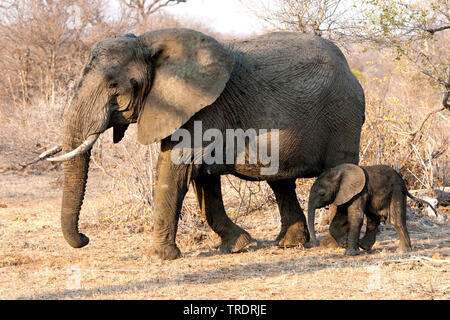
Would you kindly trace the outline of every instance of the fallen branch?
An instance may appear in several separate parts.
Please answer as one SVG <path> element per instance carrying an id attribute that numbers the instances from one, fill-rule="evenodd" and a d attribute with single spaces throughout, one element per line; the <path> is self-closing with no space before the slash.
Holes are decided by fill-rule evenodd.
<path id="1" fill-rule="evenodd" d="M 21 166 L 21 170 L 25 169 L 27 167 L 40 161 L 44 160 L 49 157 L 54 155 L 62 151 L 62 146 L 60 145 L 56 146 L 55 146 L 45 151 L 39 155 L 37 159 L 32 160 L 32 161 L 25 164 L 18 164 Z"/>
<path id="2" fill-rule="evenodd" d="M 383 264 L 394 263 L 405 264 L 419 262 L 423 264 L 425 266 L 432 269 L 437 271 L 446 272 L 450 271 L 450 268 L 442 268 L 442 266 L 446 266 L 446 264 L 450 264 L 450 260 L 448 259 L 434 259 L 429 257 L 423 256 L 413 256 L 412 258 L 406 259 L 387 260 L 382 262 Z M 433 265 L 433 263 L 437 264 L 438 265 Z"/>
<path id="3" fill-rule="evenodd" d="M 124 206 L 123 208 L 118 211 L 107 217 L 105 217 L 101 220 L 104 222 L 112 219 L 121 213 L 126 209 L 127 209 L 131 206 L 129 204 L 128 206 Z"/>
<path id="4" fill-rule="evenodd" d="M 423 256 L 421 257 L 417 257 L 418 259 L 430 261 L 434 263 L 450 263 L 450 260 L 448 259 L 434 259 L 429 257 Z"/>

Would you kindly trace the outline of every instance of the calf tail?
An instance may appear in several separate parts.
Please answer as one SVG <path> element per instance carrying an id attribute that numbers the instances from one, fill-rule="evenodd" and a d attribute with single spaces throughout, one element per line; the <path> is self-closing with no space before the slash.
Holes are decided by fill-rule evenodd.
<path id="1" fill-rule="evenodd" d="M 407 190 L 406 191 L 406 195 L 410 198 L 414 200 L 422 203 L 426 203 L 433 211 L 436 217 L 438 217 L 438 214 L 434 207 L 430 203 L 425 200 L 414 196 Z"/>

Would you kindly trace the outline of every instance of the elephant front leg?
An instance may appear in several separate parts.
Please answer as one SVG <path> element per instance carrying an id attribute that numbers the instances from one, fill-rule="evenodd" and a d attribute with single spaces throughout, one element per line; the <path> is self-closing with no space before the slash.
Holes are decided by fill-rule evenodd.
<path id="1" fill-rule="evenodd" d="M 329 235 L 322 241 L 321 245 L 331 247 L 347 247 L 348 233 L 349 226 L 348 223 L 348 219 L 347 208 L 344 206 L 339 206 L 332 205 L 330 208 L 332 215 L 331 221 L 329 229 Z"/>
<path id="2" fill-rule="evenodd" d="M 275 241 L 281 247 L 294 247 L 308 242 L 310 237 L 306 223 L 306 218 L 299 204 L 295 190 L 295 179 L 289 179 L 291 180 L 271 181 L 268 183 L 274 192 L 281 217 L 281 230 Z"/>
<path id="3" fill-rule="evenodd" d="M 193 180 L 194 189 L 195 189 L 201 211 L 210 227 L 220 236 L 221 240 L 220 250 L 225 253 L 231 253 L 240 251 L 250 243 L 251 239 L 250 234 L 235 224 L 227 215 L 223 203 L 221 189 L 220 176 L 214 176 L 212 177 L 204 177 Z"/>
<path id="4" fill-rule="evenodd" d="M 362 207 L 360 199 L 356 199 L 353 203 L 349 205 L 347 209 L 348 213 L 348 220 L 349 226 L 347 242 L 347 248 L 345 251 L 345 255 L 357 255 L 360 253 L 359 246 L 359 239 L 360 231 L 362 226 L 364 214 L 364 208 Z"/>
<path id="5" fill-rule="evenodd" d="M 337 213 L 338 207 L 332 203 L 329 208 L 330 216 L 329 220 L 331 221 L 330 225 L 329 230 L 327 234 L 323 239 L 320 244 L 321 247 L 336 248 L 340 246 L 337 241 L 341 242 L 341 246 L 346 246 L 347 237 L 348 229 L 347 212 L 345 210 L 345 214 L 339 216 L 335 219 Z M 331 229 L 334 228 L 339 231 L 338 241 L 331 234 Z M 331 225 L 333 223 L 333 227 Z"/>
<path id="6" fill-rule="evenodd" d="M 183 201 L 188 189 L 188 181 L 190 174 L 191 167 L 187 165 L 175 165 L 170 160 L 170 151 L 165 152 L 161 151 L 158 161 L 157 174 L 157 180 L 155 189 L 154 204 L 155 202 L 154 223 L 151 254 L 155 255 L 164 260 L 172 260 L 178 258 L 181 254 L 175 240 L 177 231 L 178 223 Z"/>

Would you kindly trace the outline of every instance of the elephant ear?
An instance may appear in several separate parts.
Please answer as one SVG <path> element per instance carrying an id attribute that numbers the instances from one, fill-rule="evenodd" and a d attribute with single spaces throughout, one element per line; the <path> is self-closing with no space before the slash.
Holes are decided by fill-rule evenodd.
<path id="1" fill-rule="evenodd" d="M 340 205 L 344 204 L 348 202 L 356 195 L 360 193 L 363 189 L 366 183 L 366 177 L 364 172 L 362 168 L 356 165 L 352 164 L 343 164 L 338 166 L 333 170 L 337 170 L 339 175 L 339 188 L 336 195 L 335 199 L 333 203 L 336 205 Z"/>
<path id="2" fill-rule="evenodd" d="M 214 102 L 224 89 L 228 81 L 234 65 L 234 60 L 224 47 L 214 39 L 199 32 L 187 29 L 164 29 L 145 33 L 138 38 L 144 47 L 150 50 L 153 75 L 150 91 L 143 104 L 143 108 L 139 114 L 138 123 L 138 141 L 143 144 L 150 144 L 160 140 L 170 135 L 190 119 L 195 113 Z"/>

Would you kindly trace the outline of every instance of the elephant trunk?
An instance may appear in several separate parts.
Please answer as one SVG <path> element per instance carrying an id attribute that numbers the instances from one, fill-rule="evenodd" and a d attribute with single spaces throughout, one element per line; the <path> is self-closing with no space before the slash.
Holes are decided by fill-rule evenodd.
<path id="1" fill-rule="evenodd" d="M 90 151 L 68 161 L 64 162 L 63 166 L 64 176 L 63 191 L 61 213 L 61 224 L 63 235 L 67 242 L 74 248 L 80 248 L 88 244 L 89 240 L 86 236 L 78 231 L 78 225 L 79 215 L 84 197 L 89 165 L 90 155 Z M 64 153 L 69 152 L 72 148 L 63 147 Z"/>
<path id="2" fill-rule="evenodd" d="M 310 234 L 310 243 L 315 246 L 318 242 L 316 238 L 315 232 L 315 228 L 314 224 L 315 220 L 315 215 L 316 207 L 313 200 L 311 198 L 308 203 L 308 226 Z"/>
<path id="3" fill-rule="evenodd" d="M 91 149 L 101 133 L 108 127 L 109 119 L 109 113 L 107 103 L 108 99 L 104 91 L 100 88 L 93 88 L 89 89 L 81 88 L 74 98 L 72 103 L 67 112 L 64 127 L 62 149 L 63 155 L 47 160 L 56 161 L 63 161 L 63 171 L 64 175 L 63 190 L 61 212 L 61 226 L 64 237 L 69 244 L 75 248 L 80 248 L 89 244 L 89 238 L 79 232 L 78 227 L 79 216 L 84 198 L 88 174 Z"/>

